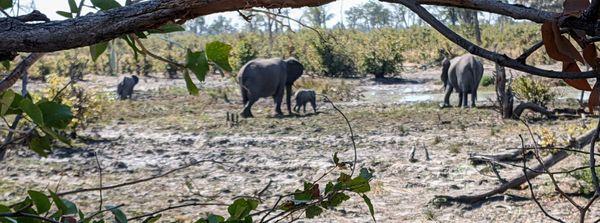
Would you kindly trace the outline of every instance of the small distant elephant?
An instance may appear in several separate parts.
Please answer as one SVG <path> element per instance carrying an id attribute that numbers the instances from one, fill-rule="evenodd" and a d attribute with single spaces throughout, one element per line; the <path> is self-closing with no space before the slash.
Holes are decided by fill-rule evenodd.
<path id="1" fill-rule="evenodd" d="M 287 109 L 290 115 L 292 114 L 291 106 L 292 84 L 304 73 L 304 67 L 296 58 L 290 58 L 285 60 L 277 58 L 270 59 L 255 59 L 250 61 L 241 68 L 238 74 L 238 79 L 240 86 L 244 107 L 241 116 L 245 118 L 252 117 L 251 108 L 253 104 L 261 98 L 269 97 L 273 97 L 275 104 L 275 111 L 279 117 L 282 115 L 281 106 L 285 89 L 286 97 Z"/>
<path id="2" fill-rule="evenodd" d="M 119 84 L 117 88 L 117 96 L 119 100 L 131 99 L 134 89 L 134 87 L 138 84 L 139 80 L 139 78 L 135 75 L 130 76 L 132 77 L 124 77 L 122 81 Z"/>
<path id="3" fill-rule="evenodd" d="M 454 89 L 459 93 L 459 107 L 468 107 L 468 94 L 471 94 L 471 107 L 476 107 L 477 91 L 480 82 L 484 72 L 482 63 L 477 60 L 474 55 L 466 54 L 461 56 L 451 59 L 453 60 L 444 59 L 443 64 L 443 69 L 441 77 L 445 90 L 445 95 L 442 107 L 451 107 L 449 102 L 450 96 Z"/>
<path id="4" fill-rule="evenodd" d="M 313 109 L 314 113 L 316 113 L 316 93 L 314 90 L 306 89 L 301 89 L 296 92 L 295 96 L 296 104 L 294 108 L 294 109 L 298 114 L 301 106 L 303 109 L 304 113 L 306 113 L 306 106 L 310 101 L 311 106 Z"/>

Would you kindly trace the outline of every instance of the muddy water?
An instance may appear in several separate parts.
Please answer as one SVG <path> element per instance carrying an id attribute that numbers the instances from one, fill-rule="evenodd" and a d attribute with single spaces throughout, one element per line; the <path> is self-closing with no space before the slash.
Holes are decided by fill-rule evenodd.
<path id="1" fill-rule="evenodd" d="M 364 97 L 361 102 L 371 104 L 375 103 L 392 104 L 409 104 L 425 102 L 443 102 L 444 94 L 441 86 L 428 83 L 405 83 L 407 84 L 375 85 L 360 86 L 359 89 L 361 90 Z M 581 95 L 581 92 L 575 89 L 568 87 L 556 87 L 552 90 L 557 94 L 557 99 L 579 99 Z M 480 103 L 488 103 L 496 97 L 495 92 L 488 89 L 479 89 L 477 101 Z M 458 93 L 453 93 L 450 99 L 452 104 L 454 105 L 458 103 Z M 584 94 L 584 99 L 589 98 L 589 92 Z"/>

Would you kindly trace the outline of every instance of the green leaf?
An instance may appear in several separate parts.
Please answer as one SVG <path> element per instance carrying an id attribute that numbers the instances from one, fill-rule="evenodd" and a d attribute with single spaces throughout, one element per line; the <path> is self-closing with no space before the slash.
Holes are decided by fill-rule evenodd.
<path id="1" fill-rule="evenodd" d="M 186 61 L 186 67 L 190 69 L 196 76 L 199 81 L 204 81 L 209 69 L 209 66 L 207 58 L 205 52 L 202 51 L 198 52 L 192 52 L 192 51 L 188 49 L 187 52 Z"/>
<path id="2" fill-rule="evenodd" d="M 365 178 L 363 179 L 370 180 L 372 177 L 373 179 L 373 173 L 369 171 L 369 170 L 365 168 L 361 168 L 359 176 Z"/>
<path id="3" fill-rule="evenodd" d="M 47 134 L 46 137 L 41 137 L 37 136 L 31 139 L 29 146 L 30 150 L 34 151 L 35 152 L 39 155 L 43 157 L 47 157 L 49 151 L 50 153 L 51 151 L 51 138 Z"/>
<path id="4" fill-rule="evenodd" d="M 108 206 L 105 208 L 110 209 L 110 210 L 113 214 L 115 216 L 115 220 L 119 223 L 127 223 L 127 218 L 125 214 L 119 209 L 114 207 L 115 206 Z"/>
<path id="5" fill-rule="evenodd" d="M 162 216 L 162 214 L 160 214 L 146 218 L 143 222 L 144 223 L 153 223 L 158 221 Z"/>
<path id="6" fill-rule="evenodd" d="M 49 191 L 52 199 L 54 203 L 58 209 L 62 214 L 61 215 L 67 212 L 68 208 L 67 207 L 63 201 L 63 200 L 59 198 L 57 194 L 52 191 Z"/>
<path id="7" fill-rule="evenodd" d="M 73 18 L 72 13 L 63 11 L 56 11 L 57 14 L 67 18 Z"/>
<path id="8" fill-rule="evenodd" d="M 0 116 L 4 116 L 11 106 L 15 98 L 15 93 L 11 90 L 6 90 L 2 95 L 0 99 Z"/>
<path id="9" fill-rule="evenodd" d="M 306 208 L 306 217 L 310 219 L 320 215 L 323 211 L 324 210 L 320 207 L 313 205 Z"/>
<path id="10" fill-rule="evenodd" d="M 208 43 L 205 48 L 207 57 L 208 59 L 218 65 L 220 68 L 229 72 L 233 71 L 229 63 L 229 55 L 232 48 L 230 45 L 217 41 L 213 41 L 215 42 Z"/>
<path id="11" fill-rule="evenodd" d="M 349 196 L 345 194 L 340 192 L 333 195 L 329 200 L 327 204 L 328 207 L 334 207 L 338 206 L 345 201 L 350 199 L 350 197 Z"/>
<path id="12" fill-rule="evenodd" d="M 74 203 L 70 201 L 65 199 L 61 199 L 65 205 L 66 206 L 66 210 L 62 213 L 68 215 L 73 215 L 78 213 L 78 209 L 75 203 Z"/>
<path id="13" fill-rule="evenodd" d="M 156 29 L 152 29 L 147 32 L 151 33 L 169 33 L 174 32 L 185 31 L 185 28 L 178 24 L 171 23 L 163 25 L 162 26 Z"/>
<path id="14" fill-rule="evenodd" d="M 55 131 L 52 128 L 48 127 L 44 127 L 46 126 L 42 127 L 41 126 L 41 130 L 45 133 L 49 135 L 51 137 L 55 139 L 57 139 L 62 142 L 66 144 L 71 145 L 71 143 L 69 139 L 63 135 L 60 134 Z"/>
<path id="15" fill-rule="evenodd" d="M 94 62 L 106 51 L 108 46 L 108 42 L 102 42 L 90 46 L 89 48 L 92 59 Z"/>
<path id="16" fill-rule="evenodd" d="M 110 9 L 122 7 L 117 1 L 113 0 L 91 0 L 91 1 L 93 5 L 94 6 L 101 9 L 102 10 L 108 10 Z"/>
<path id="17" fill-rule="evenodd" d="M 186 83 L 186 88 L 187 86 L 188 92 L 192 95 L 196 95 L 196 97 L 199 93 L 199 91 L 197 87 L 193 82 L 190 76 L 189 77 L 189 72 L 186 70 L 184 73 L 184 79 Z"/>
<path id="18" fill-rule="evenodd" d="M 328 193 L 333 191 L 334 186 L 332 182 L 328 182 L 326 185 L 325 190 L 325 194 L 329 194 Z"/>
<path id="19" fill-rule="evenodd" d="M 76 1 L 75 3 L 75 0 L 68 0 L 69 5 L 70 9 L 70 12 L 74 14 L 77 14 L 79 10 L 79 6 L 78 8 Z"/>
<path id="20" fill-rule="evenodd" d="M 207 221 L 209 223 L 220 223 L 225 221 L 225 218 L 221 216 L 217 215 L 212 215 L 212 214 L 208 216 Z"/>
<path id="21" fill-rule="evenodd" d="M 338 152 L 335 152 L 333 157 L 333 161 L 336 166 L 339 166 L 339 163 Z"/>
<path id="22" fill-rule="evenodd" d="M 13 7 L 13 0 L 0 0 L 0 8 L 5 9 L 7 9 Z"/>
<path id="23" fill-rule="evenodd" d="M 42 214 L 45 213 L 50 210 L 51 205 L 50 201 L 47 196 L 43 193 L 38 191 L 30 190 L 28 192 L 29 196 L 36 208 L 38 214 Z"/>
<path id="24" fill-rule="evenodd" d="M 360 176 L 358 176 L 350 181 L 347 185 L 348 189 L 351 191 L 358 193 L 364 193 L 370 191 L 370 188 L 369 181 L 364 178 Z"/>
<path id="25" fill-rule="evenodd" d="M 241 198 L 234 201 L 235 202 L 228 207 L 228 212 L 230 216 L 227 221 L 236 221 L 244 219 L 249 215 L 251 211 L 256 209 L 258 205 L 258 201 L 257 200 Z"/>
<path id="26" fill-rule="evenodd" d="M 1 61 L 2 65 L 4 66 L 6 70 L 10 70 L 11 66 L 10 61 L 8 60 L 4 60 L 6 61 Z"/>
<path id="27" fill-rule="evenodd" d="M 30 99 L 22 99 L 20 103 L 20 107 L 33 121 L 33 122 L 39 126 L 44 126 L 43 114 L 38 106 L 34 104 L 33 103 Z"/>
<path id="28" fill-rule="evenodd" d="M 56 102 L 50 101 L 46 101 L 44 102 L 38 103 L 37 107 L 38 106 L 42 113 L 45 126 L 61 129 L 65 129 L 71 121 L 73 119 L 73 115 L 71 111 L 70 107 Z"/>
<path id="29" fill-rule="evenodd" d="M 369 209 L 369 211 L 374 221 L 375 223 L 376 221 L 374 214 L 375 214 L 374 212 L 374 208 L 371 201 L 368 197 L 367 195 L 363 194 L 362 197 L 363 199 L 367 205 Z"/>

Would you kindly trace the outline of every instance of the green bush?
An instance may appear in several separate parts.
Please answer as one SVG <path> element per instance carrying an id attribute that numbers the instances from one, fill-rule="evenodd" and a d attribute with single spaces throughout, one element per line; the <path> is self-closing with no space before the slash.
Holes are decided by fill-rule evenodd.
<path id="1" fill-rule="evenodd" d="M 319 40 L 314 40 L 313 45 L 319 57 L 319 61 L 321 66 L 321 70 L 317 72 L 329 77 L 351 77 L 356 76 L 356 72 L 355 63 L 347 53 L 345 53 L 341 46 L 335 42 L 331 40 L 321 39 L 317 39 Z"/>
<path id="2" fill-rule="evenodd" d="M 481 86 L 486 87 L 494 84 L 495 81 L 493 77 L 491 76 L 483 76 L 480 83 Z"/>
<path id="3" fill-rule="evenodd" d="M 362 55 L 359 62 L 359 70 L 361 73 L 372 74 L 377 78 L 382 78 L 386 75 L 390 74 L 394 74 L 402 70 L 402 63 L 404 59 L 402 54 L 403 52 L 403 46 L 397 39 L 390 30 L 380 30 L 378 31 L 373 31 L 368 39 L 366 39 L 365 47 L 363 48 L 365 52 Z"/>
<path id="4" fill-rule="evenodd" d="M 244 39 L 241 39 L 235 46 L 232 52 L 232 56 L 230 57 L 231 63 L 234 67 L 235 70 L 238 70 L 244 65 L 248 62 L 258 57 L 258 52 L 254 49 L 253 45 L 248 41 Z"/>
<path id="5" fill-rule="evenodd" d="M 552 90 L 550 85 L 546 82 L 535 80 L 529 77 L 522 76 L 515 79 L 512 84 L 512 88 L 517 98 L 521 100 L 535 103 L 545 107 L 547 103 L 552 101 L 555 99 L 556 95 Z"/>

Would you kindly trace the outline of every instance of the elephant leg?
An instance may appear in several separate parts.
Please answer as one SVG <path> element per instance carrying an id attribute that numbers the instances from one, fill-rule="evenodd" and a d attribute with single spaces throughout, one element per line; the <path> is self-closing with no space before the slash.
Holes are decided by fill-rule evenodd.
<path id="1" fill-rule="evenodd" d="M 281 109 L 282 99 L 283 101 L 283 95 L 281 94 L 273 96 L 275 104 L 275 109 L 276 115 L 281 116 L 283 115 L 283 113 Z"/>
<path id="2" fill-rule="evenodd" d="M 462 105 L 463 108 L 467 108 L 468 106 L 468 93 L 466 92 L 461 94 L 463 104 Z"/>
<path id="3" fill-rule="evenodd" d="M 286 100 L 286 104 L 288 111 L 289 115 L 292 115 L 291 106 L 291 97 L 293 92 L 292 91 L 292 85 L 286 85 L 285 88 Z M 282 92 L 282 96 L 283 98 L 283 94 Z"/>
<path id="4" fill-rule="evenodd" d="M 316 101 L 315 100 L 311 100 L 310 103 L 311 103 L 311 107 L 313 108 L 314 113 L 317 113 L 316 106 Z"/>
<path id="5" fill-rule="evenodd" d="M 463 105 L 463 94 L 462 92 L 458 92 L 458 100 L 459 98 L 458 103 L 458 107 L 462 107 Z"/>
<path id="6" fill-rule="evenodd" d="M 256 99 L 249 99 L 244 108 L 242 113 L 240 115 L 244 118 L 254 117 L 253 116 L 251 112 L 251 108 L 253 104 L 258 100 Z"/>
<path id="7" fill-rule="evenodd" d="M 303 113 L 306 114 L 306 107 L 307 103 L 304 103 L 303 106 Z"/>
<path id="8" fill-rule="evenodd" d="M 471 99 L 471 107 L 474 108 L 476 107 L 477 94 L 477 90 L 472 90 Z"/>
<path id="9" fill-rule="evenodd" d="M 450 102 L 449 104 L 450 97 L 453 91 L 453 88 L 450 84 L 446 86 L 445 92 L 444 101 L 441 107 L 450 107 Z"/>

